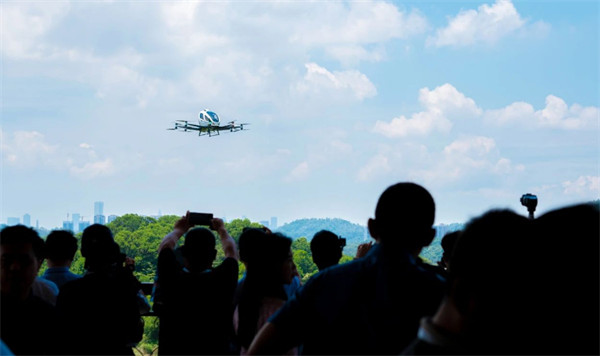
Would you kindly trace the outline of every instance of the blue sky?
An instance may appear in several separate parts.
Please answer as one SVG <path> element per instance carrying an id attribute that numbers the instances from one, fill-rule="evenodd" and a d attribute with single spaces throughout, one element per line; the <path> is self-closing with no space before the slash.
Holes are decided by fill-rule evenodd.
<path id="1" fill-rule="evenodd" d="M 245 216 L 257 222 L 276 215 L 281 223 L 300 218 L 338 217 L 362 224 L 372 215 L 378 195 L 392 183 L 410 180 L 421 184 L 432 192 L 438 207 L 436 223 L 463 222 L 491 208 L 510 208 L 526 215 L 518 200 L 524 192 L 539 195 L 538 213 L 569 204 L 597 199 L 600 195 L 599 150 L 599 25 L 600 9 L 597 1 L 495 1 L 346 2 L 342 1 L 155 2 L 137 1 L 48 2 L 4 1 L 1 5 L 1 90 L 1 221 L 28 213 L 44 227 L 58 227 L 70 212 L 92 219 L 94 201 L 104 201 L 106 214 L 183 214 L 186 210 L 208 212 L 230 219 Z M 215 110 L 223 121 L 251 122 L 251 130 L 209 138 L 166 130 L 174 120 L 194 120 L 201 109 Z"/>

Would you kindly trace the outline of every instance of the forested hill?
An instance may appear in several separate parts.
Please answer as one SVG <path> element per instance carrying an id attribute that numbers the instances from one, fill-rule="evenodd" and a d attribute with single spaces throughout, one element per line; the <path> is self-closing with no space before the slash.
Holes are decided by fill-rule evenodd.
<path id="1" fill-rule="evenodd" d="M 328 230 L 350 241 L 362 241 L 367 239 L 368 235 L 365 227 L 339 218 L 327 218 L 323 219 L 312 218 L 308 219 L 303 219 L 295 220 L 280 227 L 275 230 L 293 239 L 305 237 L 310 241 L 314 235 L 316 233 L 321 230 Z"/>
<path id="2" fill-rule="evenodd" d="M 349 222 L 349 221 L 337 218 L 329 218 L 323 219 L 311 218 L 309 219 L 299 219 L 286 224 L 275 230 L 295 240 L 304 236 L 310 242 L 315 233 L 321 230 L 329 230 L 342 237 L 347 239 L 347 244 L 344 250 L 344 254 L 354 256 L 357 248 L 360 243 L 372 241 L 365 226 Z M 434 226 L 436 229 L 436 235 L 430 246 L 423 249 L 421 255 L 424 258 L 429 262 L 434 264 L 440 259 L 443 252 L 441 245 L 441 239 L 447 233 L 462 229 L 465 225 L 458 223 L 451 224 L 442 224 Z"/>
<path id="3" fill-rule="evenodd" d="M 358 245 L 361 243 L 371 241 L 368 233 L 366 227 L 338 218 L 309 218 L 296 220 L 286 224 L 277 229 L 276 232 L 279 232 L 295 240 L 304 236 L 310 242 L 315 233 L 321 230 L 328 230 L 347 240 L 346 246 L 343 251 L 344 254 L 353 257 L 355 256 Z"/>

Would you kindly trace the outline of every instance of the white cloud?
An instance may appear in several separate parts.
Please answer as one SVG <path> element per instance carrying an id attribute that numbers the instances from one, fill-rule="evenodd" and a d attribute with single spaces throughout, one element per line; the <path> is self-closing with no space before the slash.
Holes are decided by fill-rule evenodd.
<path id="1" fill-rule="evenodd" d="M 376 177 L 387 173 L 391 171 L 391 169 L 388 157 L 382 154 L 378 154 L 370 159 L 365 166 L 360 169 L 357 175 L 358 181 L 367 181 L 372 179 Z"/>
<path id="2" fill-rule="evenodd" d="M 521 18 L 513 4 L 510 0 L 498 0 L 492 5 L 484 4 L 479 6 L 477 10 L 464 10 L 454 17 L 449 19 L 448 26 L 437 30 L 435 36 L 428 37 L 426 44 L 438 47 L 445 46 L 466 46 L 479 43 L 494 43 L 506 36 L 515 32 L 524 27 L 527 21 Z M 539 24 L 535 24 L 532 31 L 538 33 L 545 27 Z"/>
<path id="3" fill-rule="evenodd" d="M 308 162 L 304 161 L 297 165 L 288 175 L 285 180 L 288 182 L 292 182 L 302 180 L 307 178 L 310 172 L 310 170 Z"/>
<path id="4" fill-rule="evenodd" d="M 481 157 L 487 155 L 490 151 L 496 147 L 495 142 L 492 138 L 486 137 L 471 137 L 473 138 L 460 139 L 453 142 L 444 148 L 443 152 L 446 156 L 451 157 L 465 157 L 463 156 Z"/>
<path id="5" fill-rule="evenodd" d="M 420 34 L 426 30 L 428 26 L 426 18 L 415 10 L 409 13 L 402 12 L 393 4 L 386 2 L 369 2 L 325 2 L 305 3 L 299 13 L 295 15 L 292 27 L 293 31 L 290 35 L 289 42 L 293 45 L 309 48 L 321 48 L 332 57 L 342 62 L 346 62 L 358 59 L 363 60 L 377 61 L 383 58 L 380 48 L 370 49 L 370 45 L 384 43 L 393 39 L 401 39 Z M 286 22 L 291 19 L 281 19 Z"/>
<path id="6" fill-rule="evenodd" d="M 114 165 L 111 159 L 107 158 L 107 159 L 100 161 L 92 162 L 88 162 L 80 166 L 71 166 L 69 170 L 71 174 L 81 179 L 88 180 L 99 177 L 112 175 L 115 171 Z"/>
<path id="7" fill-rule="evenodd" d="M 457 139 L 444 147 L 440 152 L 428 153 L 414 161 L 395 163 L 394 166 L 409 166 L 409 175 L 414 179 L 433 185 L 442 185 L 463 180 L 470 181 L 474 176 L 484 180 L 489 180 L 495 177 L 517 174 L 526 168 L 521 164 L 515 164 L 509 159 L 501 156 L 498 148 L 494 139 L 490 137 L 480 136 L 469 136 Z"/>
<path id="8" fill-rule="evenodd" d="M 482 111 L 475 103 L 473 99 L 467 97 L 450 84 L 447 83 L 432 90 L 426 88 L 422 88 L 419 93 L 419 102 L 430 111 L 436 112 L 439 111 L 446 115 L 469 116 L 475 116 L 480 115 Z"/>
<path id="9" fill-rule="evenodd" d="M 358 100 L 362 100 L 376 95 L 377 91 L 372 82 L 368 79 L 366 75 L 354 70 L 346 71 L 337 71 L 331 72 L 315 63 L 305 63 L 306 73 L 303 79 L 295 85 L 295 90 L 300 93 L 313 95 L 318 97 L 323 95 L 330 96 L 338 96 L 341 94 L 349 94 L 353 96 Z"/>
<path id="10" fill-rule="evenodd" d="M 600 176 L 580 176 L 574 181 L 566 181 L 561 184 L 564 189 L 564 194 L 574 194 L 583 196 L 587 196 L 592 195 L 596 199 L 600 197 Z"/>
<path id="11" fill-rule="evenodd" d="M 12 166 L 23 168 L 29 168 L 34 167 L 39 164 L 50 165 L 57 164 L 52 159 L 58 150 L 58 145 L 53 145 L 47 142 L 42 134 L 36 131 L 16 131 L 10 136 L 3 132 L 1 133 L 2 141 L 2 154 L 5 162 Z"/>
<path id="12" fill-rule="evenodd" d="M 393 118 L 390 122 L 376 121 L 373 131 L 388 137 L 404 137 L 412 135 L 425 135 L 434 131 L 447 132 L 452 128 L 452 123 L 449 118 L 466 118 L 480 115 L 482 111 L 475 103 L 473 99 L 467 97 L 450 84 L 447 83 L 432 90 L 425 88 L 421 88 L 419 96 L 419 101 L 427 110 L 413 114 L 409 119 L 403 115 L 397 118 Z"/>
<path id="13" fill-rule="evenodd" d="M 43 41 L 43 37 L 69 12 L 70 4 L 65 2 L 59 2 L 50 4 L 41 2 L 8 2 L 2 4 L 1 18 L 2 24 L 2 31 L 0 31 L 0 38 L 2 42 L 2 53 L 9 58 L 18 59 L 38 59 L 48 55 L 56 49 Z"/>
<path id="14" fill-rule="evenodd" d="M 504 108 L 496 110 L 487 110 L 484 116 L 486 121 L 498 125 L 504 125 L 517 124 L 523 126 L 546 128 L 554 128 L 572 130 L 591 128 L 597 128 L 600 117 L 600 110 L 595 106 L 583 107 L 578 104 L 574 104 L 569 107 L 564 100 L 553 95 L 546 96 L 546 105 L 544 109 L 535 111 L 532 105 L 524 102 L 516 102 L 511 104 Z"/>
<path id="15" fill-rule="evenodd" d="M 18 131 L 9 136 L 1 131 L 3 161 L 10 167 L 14 167 L 20 169 L 38 169 L 45 167 L 55 170 L 62 171 L 67 171 L 74 176 L 83 179 L 91 179 L 100 176 L 105 176 L 115 174 L 115 166 L 110 158 L 98 159 L 97 155 L 90 144 L 82 143 L 75 147 L 61 147 L 60 145 L 48 143 L 44 135 L 35 131 Z"/>

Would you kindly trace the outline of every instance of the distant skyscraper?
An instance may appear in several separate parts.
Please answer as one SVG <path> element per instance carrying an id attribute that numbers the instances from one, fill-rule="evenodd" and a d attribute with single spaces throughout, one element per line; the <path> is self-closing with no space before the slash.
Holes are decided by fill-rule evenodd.
<path id="1" fill-rule="evenodd" d="M 86 227 L 90 226 L 90 222 L 88 221 L 80 221 L 78 227 L 80 232 L 82 232 Z"/>
<path id="2" fill-rule="evenodd" d="M 79 231 L 80 214 L 78 213 L 73 213 L 72 216 L 72 230 L 74 233 L 78 233 Z"/>
<path id="3" fill-rule="evenodd" d="M 270 228 L 272 230 L 276 229 L 278 226 L 278 221 L 277 217 L 271 217 Z"/>
<path id="4" fill-rule="evenodd" d="M 102 201 L 98 201 L 94 203 L 94 216 L 101 215 L 103 215 L 103 208 L 104 204 Z"/>
<path id="5" fill-rule="evenodd" d="M 115 220 L 118 216 L 114 215 L 110 215 L 109 214 L 107 223 L 110 223 Z"/>
<path id="6" fill-rule="evenodd" d="M 105 217 L 103 214 L 103 210 L 104 204 L 102 201 L 98 201 L 94 203 L 94 219 L 93 219 L 95 224 L 105 224 Z"/>
<path id="7" fill-rule="evenodd" d="M 7 220 L 7 224 L 8 226 L 12 226 L 20 224 L 20 218 L 16 217 L 8 217 Z"/>
<path id="8" fill-rule="evenodd" d="M 23 217 L 23 225 L 27 226 L 28 227 L 32 226 L 31 225 L 31 216 L 29 214 L 25 214 Z"/>
<path id="9" fill-rule="evenodd" d="M 62 229 L 64 230 L 73 231 L 73 222 L 71 221 L 63 221 Z"/>

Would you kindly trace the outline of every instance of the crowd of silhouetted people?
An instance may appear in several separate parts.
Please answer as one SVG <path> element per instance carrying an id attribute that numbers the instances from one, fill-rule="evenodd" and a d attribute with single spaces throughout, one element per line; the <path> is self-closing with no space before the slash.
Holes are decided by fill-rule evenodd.
<path id="1" fill-rule="evenodd" d="M 220 218 L 212 219 L 210 229 L 192 226 L 186 213 L 160 242 L 152 309 L 159 319 L 158 355 L 259 355 L 263 354 L 312 355 L 383 355 L 514 354 L 596 355 L 600 354 L 600 245 L 600 213 L 597 204 L 580 204 L 550 211 L 532 220 L 508 210 L 492 210 L 470 220 L 463 230 L 449 233 L 442 240 L 443 255 L 437 266 L 423 262 L 418 254 L 434 240 L 435 200 L 425 188 L 413 183 L 398 183 L 387 188 L 379 197 L 373 218 L 368 220 L 368 229 L 373 241 L 359 246 L 355 260 L 339 265 L 346 240 L 329 231 L 321 231 L 311 238 L 310 249 L 319 272 L 302 284 L 293 260 L 292 239 L 264 228 L 245 228 L 236 244 Z M 133 347 L 142 340 L 144 325 L 142 317 L 151 307 L 134 274 L 135 262 L 121 252 L 109 228 L 95 223 L 82 232 L 80 251 L 86 263 L 84 276 L 69 271 L 79 245 L 70 231 L 52 231 L 44 242 L 35 230 L 21 225 L 6 227 L 0 232 L 1 270 L 0 355 L 133 355 Z M 215 266 L 217 239 L 226 257 Z M 242 279 L 238 281 L 238 259 L 246 269 Z M 45 259 L 48 267 L 42 276 L 37 275 Z"/>

